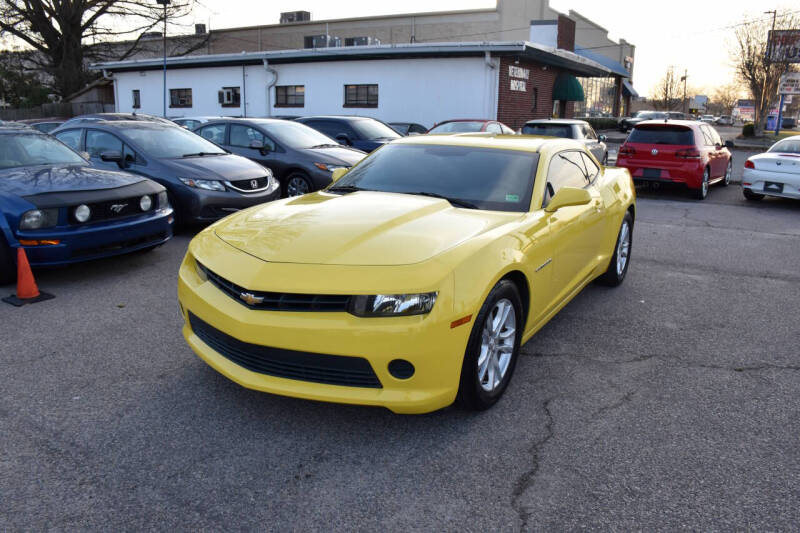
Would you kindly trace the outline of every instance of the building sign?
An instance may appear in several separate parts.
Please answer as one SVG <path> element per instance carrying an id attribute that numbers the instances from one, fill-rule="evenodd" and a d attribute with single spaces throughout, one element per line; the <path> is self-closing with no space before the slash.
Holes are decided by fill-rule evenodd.
<path id="1" fill-rule="evenodd" d="M 800 28 L 793 30 L 777 30 L 768 32 L 768 53 L 770 61 L 777 62 L 800 63 Z"/>
<path id="2" fill-rule="evenodd" d="M 509 65 L 510 90 L 515 91 L 526 91 L 527 89 L 525 80 L 529 79 L 530 72 L 529 69 L 511 65 Z"/>
<path id="3" fill-rule="evenodd" d="M 789 72 L 781 76 L 779 86 L 779 94 L 788 95 L 800 94 L 800 72 Z"/>

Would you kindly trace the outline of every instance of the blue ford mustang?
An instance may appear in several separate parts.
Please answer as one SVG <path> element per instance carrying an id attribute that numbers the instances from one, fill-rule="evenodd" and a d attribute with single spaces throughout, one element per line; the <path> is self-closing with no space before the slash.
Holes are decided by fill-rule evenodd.
<path id="1" fill-rule="evenodd" d="M 142 176 L 93 168 L 83 157 L 52 137 L 28 127 L 0 127 L 0 285 L 13 282 L 16 275 L 16 248 L 23 247 L 32 266 L 45 266 L 65 264 L 155 247 L 167 241 L 172 235 L 173 213 L 164 187 Z"/>

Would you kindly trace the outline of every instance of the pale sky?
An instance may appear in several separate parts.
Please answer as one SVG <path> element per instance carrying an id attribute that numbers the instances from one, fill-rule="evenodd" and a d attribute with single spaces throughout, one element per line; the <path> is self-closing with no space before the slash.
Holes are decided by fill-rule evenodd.
<path id="1" fill-rule="evenodd" d="M 679 71 L 688 70 L 690 85 L 704 92 L 712 92 L 715 85 L 728 83 L 733 78 L 727 44 L 734 30 L 730 26 L 754 18 L 767 18 L 763 11 L 775 9 L 792 9 L 799 12 L 797 2 L 765 0 L 629 0 L 550 0 L 551 7 L 566 14 L 572 8 L 610 31 L 609 36 L 616 41 L 621 37 L 636 45 L 634 84 L 640 94 L 647 95 L 671 64 Z M 313 20 L 402 13 L 494 7 L 496 0 L 406 0 L 399 2 L 348 0 L 285 0 L 257 4 L 251 0 L 199 0 L 192 22 L 209 23 L 212 29 L 278 23 L 280 11 L 310 10 Z"/>

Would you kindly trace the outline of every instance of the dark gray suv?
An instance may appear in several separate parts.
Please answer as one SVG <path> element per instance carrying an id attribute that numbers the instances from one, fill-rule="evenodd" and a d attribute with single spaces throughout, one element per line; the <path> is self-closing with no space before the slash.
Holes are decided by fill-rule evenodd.
<path id="1" fill-rule="evenodd" d="M 280 185 L 268 169 L 243 157 L 233 154 L 174 124 L 140 121 L 108 121 L 64 125 L 51 134 L 78 152 L 87 152 L 93 167 L 115 170 L 123 169 L 152 179 L 166 188 L 179 222 L 203 222 L 216 220 L 241 209 L 280 198 Z"/>
<path id="2" fill-rule="evenodd" d="M 326 187 L 331 181 L 331 173 L 337 168 L 348 168 L 356 164 L 366 155 L 363 151 L 350 147 L 342 146 L 332 139 L 312 128 L 300 123 L 278 119 L 221 119 L 208 122 L 195 129 L 195 133 L 233 153 L 246 157 L 268 168 L 283 183 L 285 196 L 296 196 Z"/>

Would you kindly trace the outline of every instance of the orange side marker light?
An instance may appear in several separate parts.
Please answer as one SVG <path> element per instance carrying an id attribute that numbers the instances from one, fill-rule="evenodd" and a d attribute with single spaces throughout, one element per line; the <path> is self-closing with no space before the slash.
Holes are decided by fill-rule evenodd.
<path id="1" fill-rule="evenodd" d="M 472 315 L 468 315 L 466 316 L 461 318 L 452 322 L 451 321 L 450 328 L 452 329 L 462 325 L 465 324 L 469 323 L 471 321 Z"/>

